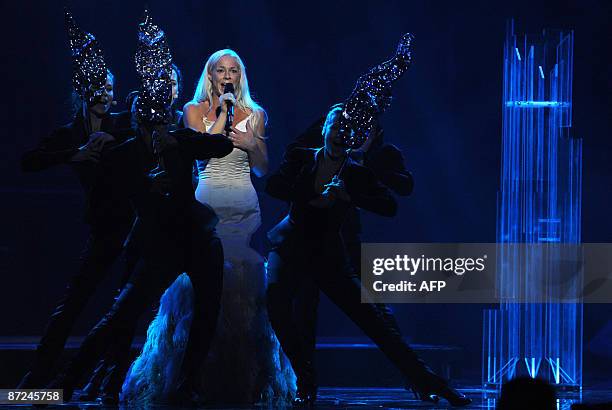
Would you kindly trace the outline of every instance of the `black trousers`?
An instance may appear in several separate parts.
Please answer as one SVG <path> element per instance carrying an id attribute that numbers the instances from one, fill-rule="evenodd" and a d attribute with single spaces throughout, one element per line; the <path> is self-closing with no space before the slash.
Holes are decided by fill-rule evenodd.
<path id="1" fill-rule="evenodd" d="M 130 358 L 131 346 L 134 339 L 136 329 L 135 328 L 130 332 L 125 332 L 114 337 L 112 341 L 112 345 L 107 349 L 103 359 L 99 361 L 95 368 L 84 389 L 85 395 L 90 399 L 100 396 L 111 396 L 118 395 L 122 387 L 123 381 L 126 374 L 131 363 Z M 125 243 L 124 247 L 125 259 L 125 271 L 122 279 L 121 290 L 129 281 L 131 276 L 135 271 L 140 259 L 140 254 L 139 243 L 144 239 L 134 237 L 140 233 L 132 231 Z"/>
<path id="2" fill-rule="evenodd" d="M 112 347 L 118 335 L 132 332 L 141 314 L 147 309 L 155 305 L 163 293 L 182 271 L 188 273 L 194 289 L 194 311 L 189 338 L 181 370 L 181 379 L 179 383 L 193 383 L 202 362 L 206 356 L 213 336 L 219 311 L 222 290 L 223 264 L 224 257 L 221 242 L 214 231 L 203 232 L 197 224 L 192 224 L 186 240 L 180 240 L 147 228 L 144 237 L 148 239 L 141 258 L 134 274 L 117 299 L 111 309 L 88 334 L 76 355 L 70 362 L 59 382 L 64 388 L 74 388 L 82 376 L 91 370 L 94 366 Z M 121 372 L 114 377 L 122 382 L 128 366 L 120 364 L 117 369 Z"/>
<path id="3" fill-rule="evenodd" d="M 121 390 L 125 376 L 131 363 L 131 348 L 135 333 L 136 328 L 132 328 L 132 332 L 124 332 L 115 336 L 110 347 L 106 352 L 103 359 L 99 361 L 95 368 L 84 389 L 87 396 L 92 399 L 100 395 L 105 396 L 115 396 L 119 394 Z"/>
<path id="4" fill-rule="evenodd" d="M 84 251 L 82 252 L 79 270 L 69 281 L 64 294 L 55 308 L 47 324 L 37 348 L 34 362 L 27 380 L 22 381 L 23 388 L 32 387 L 43 387 L 51 376 L 64 347 L 66 341 L 76 321 L 99 284 L 109 272 L 112 265 L 122 253 L 123 244 L 132 224 L 131 216 L 126 216 L 92 226 Z"/>
<path id="5" fill-rule="evenodd" d="M 314 365 L 314 355 L 316 320 L 316 306 L 319 290 L 326 294 L 364 333 L 374 341 L 383 352 L 399 369 L 409 381 L 414 382 L 423 378 L 427 368 L 403 339 L 396 320 L 390 309 L 384 305 L 361 302 L 361 282 L 356 270 L 352 268 L 341 239 L 332 237 L 327 239 L 307 240 L 294 238 L 286 240 L 270 252 L 268 262 L 270 281 L 267 292 L 269 316 L 277 336 L 285 353 L 291 361 L 298 378 L 298 389 L 316 389 L 316 377 Z"/>

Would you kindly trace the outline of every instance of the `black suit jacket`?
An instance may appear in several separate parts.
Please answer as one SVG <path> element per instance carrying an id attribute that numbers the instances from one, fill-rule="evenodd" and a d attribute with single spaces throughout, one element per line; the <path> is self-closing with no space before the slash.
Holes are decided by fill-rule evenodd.
<path id="1" fill-rule="evenodd" d="M 405 167 L 405 162 L 402 152 L 394 145 L 384 143 L 384 131 L 374 141 L 367 152 L 353 151 L 354 156 L 360 155 L 360 163 L 373 171 L 381 183 L 391 190 L 395 195 L 406 196 L 412 193 L 414 182 L 412 175 Z M 316 120 L 287 147 L 287 152 L 296 147 L 316 148 L 323 144 L 322 127 L 326 117 L 322 117 Z M 342 234 L 346 242 L 357 246 L 360 242 L 361 224 L 360 211 L 356 208 L 349 210 L 342 230 Z"/>
<path id="2" fill-rule="evenodd" d="M 343 170 L 342 177 L 347 191 L 350 197 L 350 202 L 338 200 L 329 208 L 316 208 L 308 203 L 319 195 L 315 190 L 315 180 L 317 165 L 317 158 L 324 153 L 322 149 L 301 148 L 297 147 L 287 153 L 278 171 L 269 177 L 266 186 L 266 192 L 272 196 L 290 203 L 290 211 L 286 218 L 278 225 L 269 232 L 268 236 L 273 244 L 278 244 L 295 232 L 304 238 L 316 239 L 318 237 L 340 236 L 340 229 L 347 215 L 355 206 L 384 216 L 394 216 L 397 209 L 397 203 L 387 188 L 380 184 L 374 173 L 369 169 L 360 165 L 349 159 Z"/>
<path id="3" fill-rule="evenodd" d="M 402 196 L 410 195 L 413 189 L 414 183 L 412 175 L 405 167 L 405 160 L 401 151 L 394 145 L 384 143 L 384 132 L 382 132 L 374 141 L 368 151 L 363 154 L 363 165 L 369 168 L 374 172 L 381 182 L 396 194 Z M 323 143 L 322 128 L 325 118 L 319 118 L 297 137 L 296 140 L 287 147 L 287 152 L 297 147 L 314 148 L 320 147 Z"/>
<path id="4" fill-rule="evenodd" d="M 182 128 L 168 132 L 176 140 L 176 144 L 167 146 L 161 156 L 163 160 L 165 170 L 171 182 L 167 197 L 151 191 L 152 180 L 150 173 L 157 164 L 157 159 L 152 150 L 141 134 L 105 152 L 101 161 L 104 167 L 104 177 L 112 181 L 118 191 L 124 196 L 132 200 L 139 215 L 145 215 L 152 207 L 153 202 L 167 209 L 166 213 L 170 219 L 185 219 L 190 215 L 184 211 L 187 207 L 196 202 L 193 192 L 191 177 L 192 163 L 197 159 L 201 160 L 222 157 L 230 153 L 233 149 L 233 145 L 228 138 L 220 134 L 211 135 L 197 132 L 187 128 Z"/>
<path id="5" fill-rule="evenodd" d="M 132 209 L 129 203 L 117 196 L 114 189 L 104 178 L 100 178 L 101 168 L 96 164 L 88 162 L 70 164 L 71 157 L 77 153 L 78 149 L 88 141 L 89 137 L 87 133 L 83 116 L 79 114 L 72 122 L 55 130 L 49 136 L 42 138 L 37 147 L 23 154 L 21 162 L 23 172 L 34 172 L 43 170 L 62 164 L 69 164 L 76 173 L 84 192 L 85 200 L 84 212 L 85 220 L 95 229 L 112 229 L 116 225 L 130 224 L 133 217 Z M 107 114 L 102 119 L 100 131 L 107 132 L 114 137 L 115 141 L 107 146 L 119 145 L 135 135 L 135 131 L 130 127 L 130 114 L 126 112 L 115 114 Z"/>
<path id="6" fill-rule="evenodd" d="M 167 146 L 161 156 L 163 160 L 165 170 L 171 182 L 166 195 L 151 190 L 153 183 L 150 173 L 157 165 L 157 159 L 152 152 L 149 142 L 143 137 L 142 133 L 105 153 L 101 162 L 105 169 L 105 177 L 112 181 L 118 191 L 132 202 L 137 212 L 137 219 L 126 243 L 128 258 L 133 260 L 142 255 L 151 260 L 162 257 L 168 260 L 184 259 L 185 253 L 190 251 L 194 233 L 205 236 L 212 233 L 218 219 L 212 208 L 195 200 L 191 180 L 191 165 L 195 159 L 206 159 L 225 156 L 233 150 L 233 145 L 229 139 L 223 135 L 202 134 L 192 130 L 184 128 L 169 132 L 177 142 L 173 145 Z"/>

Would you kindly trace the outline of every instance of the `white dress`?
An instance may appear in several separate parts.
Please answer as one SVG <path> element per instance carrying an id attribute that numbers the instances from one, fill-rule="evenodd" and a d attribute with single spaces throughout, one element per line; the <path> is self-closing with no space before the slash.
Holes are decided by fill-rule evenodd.
<path id="1" fill-rule="evenodd" d="M 261 220 L 258 196 L 252 184 L 248 153 L 235 147 L 228 156 L 198 162 L 199 180 L 195 195 L 197 200 L 209 204 L 220 218 L 216 230 L 222 242 L 225 257 L 221 306 L 216 332 L 202 372 L 201 389 L 205 403 L 245 405 L 260 403 L 264 405 L 281 406 L 289 404 L 295 393 L 295 375 L 282 351 L 268 319 L 265 300 L 266 280 L 265 259 L 250 246 L 251 237 L 260 225 Z M 141 354 L 132 365 L 123 387 L 122 396 L 128 403 L 148 403 L 164 401 L 164 397 L 171 389 L 186 342 L 184 329 L 168 325 L 188 322 L 191 314 L 185 308 L 185 301 L 194 298 L 188 275 L 182 274 L 162 296 L 158 315 L 149 327 L 146 343 Z M 251 120 L 251 115 L 234 126 L 239 130 L 246 131 L 246 123 Z M 171 346 L 168 352 L 159 353 L 161 346 Z M 207 131 L 213 124 L 204 119 Z M 146 352 L 156 352 L 156 357 L 152 357 Z"/>

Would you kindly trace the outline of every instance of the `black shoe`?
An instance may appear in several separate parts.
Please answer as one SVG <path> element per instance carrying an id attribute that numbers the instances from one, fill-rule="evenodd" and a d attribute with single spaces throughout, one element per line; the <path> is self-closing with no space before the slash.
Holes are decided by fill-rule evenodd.
<path id="1" fill-rule="evenodd" d="M 108 406 L 117 406 L 119 403 L 119 394 L 117 393 L 108 393 L 104 392 L 99 398 L 99 402 L 103 405 Z"/>
<path id="2" fill-rule="evenodd" d="M 77 401 L 82 402 L 95 402 L 98 398 L 98 393 L 92 389 L 88 389 L 89 384 L 78 396 Z"/>
<path id="3" fill-rule="evenodd" d="M 17 386 L 16 389 L 28 389 L 36 387 L 35 384 L 36 384 L 35 377 L 32 371 L 28 371 L 21 380 Z"/>
<path id="4" fill-rule="evenodd" d="M 21 380 L 16 389 L 41 389 L 45 387 L 48 382 L 48 376 L 45 381 L 45 377 L 35 371 L 32 370 L 27 372 Z"/>
<path id="5" fill-rule="evenodd" d="M 294 407 L 311 407 L 315 404 L 317 396 L 317 392 L 316 388 L 312 389 L 300 389 L 296 392 L 296 396 L 292 403 Z"/>
<path id="6" fill-rule="evenodd" d="M 296 371 L 297 381 L 296 379 L 297 389 L 296 396 L 293 400 L 292 403 L 294 407 L 313 407 L 317 398 L 317 393 L 318 387 L 316 381 L 316 373 L 313 361 L 311 360 L 304 360 L 301 365 L 294 368 Z"/>
<path id="7" fill-rule="evenodd" d="M 422 401 L 437 403 L 441 397 L 446 400 L 454 407 L 460 407 L 468 405 L 473 401 L 452 387 L 442 378 L 436 375 L 433 372 L 428 374 L 426 380 L 421 381 L 416 385 L 412 386 L 411 389 L 417 398 Z"/>
<path id="8" fill-rule="evenodd" d="M 183 407 L 198 407 L 200 404 L 199 396 L 191 386 L 187 383 L 181 383 L 177 389 L 174 392 L 170 393 L 167 399 L 167 404 L 174 406 Z"/>
<path id="9" fill-rule="evenodd" d="M 439 402 L 440 398 L 444 398 L 454 407 L 460 407 L 468 405 L 473 401 L 463 394 L 452 388 L 448 386 L 444 388 L 439 390 L 420 391 L 413 388 L 412 390 L 414 394 L 417 399 L 426 402 L 430 402 L 435 403 Z"/>
<path id="10" fill-rule="evenodd" d="M 57 377 L 50 383 L 46 387 L 46 389 L 59 389 L 63 390 L 63 402 L 66 403 L 71 401 L 75 388 L 67 382 L 65 374 L 61 374 Z"/>

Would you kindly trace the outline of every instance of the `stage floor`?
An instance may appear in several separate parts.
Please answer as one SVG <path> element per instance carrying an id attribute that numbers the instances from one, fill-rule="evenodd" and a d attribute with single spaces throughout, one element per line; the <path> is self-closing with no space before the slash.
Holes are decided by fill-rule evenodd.
<path id="1" fill-rule="evenodd" d="M 414 399 L 412 394 L 403 389 L 385 388 L 324 388 L 320 390 L 317 409 L 380 409 L 448 409 L 453 408 L 444 400 L 436 404 L 422 402 Z M 560 399 L 556 410 L 569 410 L 572 404 L 583 402 L 596 403 L 608 402 L 612 401 L 612 391 L 584 391 L 581 398 L 577 396 L 572 399 Z M 495 409 L 497 404 L 495 395 L 485 394 L 479 386 L 472 388 L 461 388 L 460 391 L 473 400 L 472 404 L 462 408 L 467 409 Z"/>
<path id="2" fill-rule="evenodd" d="M 320 410 L 333 409 L 357 409 L 361 410 L 372 409 L 382 410 L 387 409 L 452 409 L 445 401 L 437 404 L 425 403 L 415 400 L 413 395 L 402 389 L 388 388 L 336 388 L 324 387 L 319 389 L 319 399 L 315 408 Z M 584 391 L 581 399 L 577 397 L 573 399 L 560 399 L 556 410 L 569 410 L 572 404 L 583 402 L 592 404 L 612 401 L 612 391 Z M 469 388 L 460 390 L 473 400 L 472 404 L 463 409 L 489 409 L 494 410 L 496 406 L 495 398 L 485 396 L 480 388 Z M 116 409 L 127 409 L 127 406 L 103 406 L 94 402 L 74 402 L 61 405 L 49 406 L 48 409 L 91 409 L 95 408 Z M 156 406 L 155 409 L 178 409 L 181 407 L 171 406 Z M 0 408 L 29 408 L 29 406 L 0 406 Z M 612 409 L 612 404 L 608 407 L 597 407 L 597 409 Z M 207 409 L 218 408 L 220 407 L 201 407 Z M 225 407 L 225 409 L 237 408 L 239 407 Z"/>
<path id="3" fill-rule="evenodd" d="M 437 404 L 420 402 L 409 392 L 401 388 L 381 387 L 348 387 L 353 385 L 370 386 L 402 386 L 403 378 L 399 372 L 384 359 L 381 352 L 369 343 L 358 343 L 354 340 L 325 340 L 317 346 L 317 361 L 321 367 L 319 382 L 324 385 L 337 387 L 320 387 L 316 409 L 443 409 L 450 408 L 445 401 Z M 32 359 L 38 338 L 30 337 L 0 338 L 0 387 L 6 388 L 17 385 Z M 573 403 L 595 403 L 612 402 L 612 382 L 608 378 L 606 382 L 592 383 L 583 390 L 582 397 L 576 396 L 560 400 L 556 410 L 569 410 Z M 467 409 L 495 409 L 497 403 L 495 395 L 484 393 L 480 386 L 474 383 L 474 378 L 468 379 L 454 378 L 454 384 L 474 401 Z M 430 363 L 445 362 L 454 363 L 461 353 L 451 346 L 414 345 L 421 355 L 427 356 Z M 102 407 L 96 403 L 80 402 L 73 402 L 50 408 L 68 409 Z M 64 354 L 64 361 L 74 352 L 81 342 L 81 338 L 69 338 Z M 132 355 L 136 354 L 142 346 L 142 340 L 138 340 L 132 347 Z M 159 406 L 155 408 L 166 409 L 177 408 L 169 406 Z M 118 407 L 105 406 L 110 409 L 127 408 L 123 406 Z M 453 373 L 452 365 L 446 372 Z M 9 408 L 0 404 L 0 409 Z M 25 408 L 30 406 L 10 406 Z M 612 410 L 612 405 L 606 408 Z"/>

